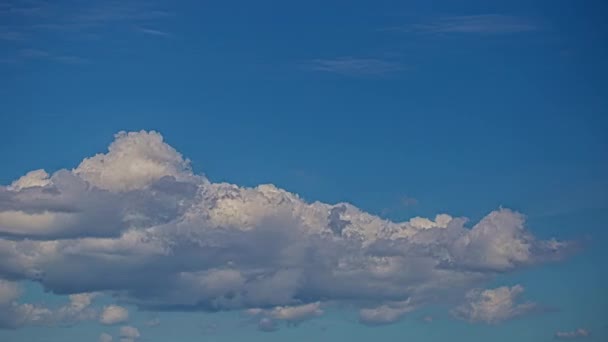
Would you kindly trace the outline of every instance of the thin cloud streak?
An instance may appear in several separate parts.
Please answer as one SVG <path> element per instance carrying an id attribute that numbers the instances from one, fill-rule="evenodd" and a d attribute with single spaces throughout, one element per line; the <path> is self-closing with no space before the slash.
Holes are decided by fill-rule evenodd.
<path id="1" fill-rule="evenodd" d="M 88 59 L 67 54 L 59 51 L 55 53 L 49 53 L 40 49 L 40 41 L 47 42 L 51 39 L 64 40 L 76 37 L 80 39 L 98 39 L 100 29 L 109 28 L 117 28 L 129 31 L 132 35 L 135 31 L 150 35 L 166 37 L 172 37 L 171 33 L 150 28 L 146 25 L 156 25 L 160 19 L 173 15 L 169 12 L 155 8 L 151 5 L 128 3 L 113 1 L 105 3 L 90 3 L 76 4 L 70 7 L 61 6 L 55 3 L 35 1 L 17 5 L 12 4 L 0 5 L 0 22 L 8 23 L 0 26 L 0 41 L 15 44 L 14 48 L 11 52 L 12 56 L 5 56 L 7 60 L 22 62 L 27 60 L 44 58 L 58 62 L 69 64 L 81 64 L 88 63 Z M 131 29 L 135 26 L 136 30 Z"/>
<path id="2" fill-rule="evenodd" d="M 384 75 L 401 71 L 405 69 L 403 65 L 399 63 L 381 59 L 371 58 L 343 57 L 328 59 L 313 59 L 308 65 L 310 70 L 320 71 L 352 76 L 373 76 Z"/>
<path id="3" fill-rule="evenodd" d="M 17 60 L 22 60 L 20 61 L 29 60 L 46 60 L 68 64 L 85 64 L 90 62 L 88 60 L 81 57 L 71 55 L 55 54 L 45 50 L 35 49 L 24 49 L 19 51 L 19 55 Z"/>
<path id="4" fill-rule="evenodd" d="M 414 24 L 404 27 L 397 27 L 386 29 L 390 30 L 418 33 L 437 34 L 509 34 L 535 31 L 541 28 L 538 24 L 526 18 L 514 16 L 494 14 L 483 14 L 481 15 L 455 16 L 440 17 L 427 22 Z"/>
<path id="5" fill-rule="evenodd" d="M 169 38 L 172 38 L 173 36 L 172 34 L 164 31 L 142 27 L 137 27 L 136 30 L 141 33 L 154 36 Z"/>

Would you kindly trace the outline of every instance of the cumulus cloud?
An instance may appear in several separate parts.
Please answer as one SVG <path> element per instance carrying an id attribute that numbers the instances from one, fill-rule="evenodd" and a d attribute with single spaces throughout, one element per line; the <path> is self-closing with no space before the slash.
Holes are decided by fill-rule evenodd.
<path id="1" fill-rule="evenodd" d="M 3 280 L 0 279 L 0 305 L 5 305 L 11 303 L 17 299 L 21 294 L 20 288 L 16 283 Z"/>
<path id="2" fill-rule="evenodd" d="M 415 309 L 415 306 L 410 303 L 410 300 L 399 302 L 395 302 L 387 303 L 377 307 L 371 308 L 364 308 L 359 311 L 359 321 L 364 324 L 369 325 L 381 325 L 394 323 L 401 319 L 407 313 Z"/>
<path id="3" fill-rule="evenodd" d="M 113 337 L 110 334 L 106 333 L 102 333 L 99 338 L 99 342 L 111 342 L 113 341 Z"/>
<path id="4" fill-rule="evenodd" d="M 38 170 L 30 171 L 15 181 L 7 188 L 18 191 L 25 188 L 42 187 L 47 185 L 50 183 L 49 174 L 44 170 L 40 169 Z"/>
<path id="5" fill-rule="evenodd" d="M 0 328 L 11 329 L 17 328 L 25 325 L 42 324 L 46 323 L 52 316 L 52 313 L 49 309 L 35 306 L 31 304 L 22 304 L 18 302 L 20 296 L 22 291 L 18 284 L 8 281 L 0 279 Z"/>
<path id="6" fill-rule="evenodd" d="M 0 328 L 7 328 L 12 329 L 25 326 L 38 325 L 70 325 L 81 321 L 94 319 L 98 313 L 91 307 L 92 299 L 97 295 L 93 293 L 88 293 L 74 294 L 69 296 L 69 301 L 67 304 L 54 309 L 28 303 L 21 303 L 18 301 L 22 291 L 21 287 L 16 283 L 0 279 Z"/>
<path id="7" fill-rule="evenodd" d="M 454 309 L 453 313 L 456 317 L 473 322 L 496 323 L 526 314 L 537 308 L 536 304 L 531 302 L 517 303 L 518 297 L 524 292 L 524 288 L 518 284 L 512 287 L 501 287 L 494 289 L 481 290 L 477 289 L 471 290 L 466 296 L 466 303 Z"/>
<path id="8" fill-rule="evenodd" d="M 100 323 L 107 325 L 111 325 L 116 324 L 123 323 L 127 321 L 129 317 L 128 311 L 126 308 L 116 305 L 109 305 L 104 308 L 101 314 L 99 319 Z"/>
<path id="9" fill-rule="evenodd" d="M 258 319 L 258 329 L 267 332 L 278 330 L 277 321 L 281 321 L 286 323 L 289 325 L 296 325 L 302 322 L 322 315 L 324 312 L 321 308 L 321 303 L 318 302 L 300 305 L 288 306 L 278 306 L 271 309 L 252 308 L 245 311 L 245 314 Z"/>
<path id="10" fill-rule="evenodd" d="M 266 317 L 262 317 L 259 321 L 257 326 L 260 331 L 267 332 L 272 332 L 277 330 L 278 329 L 276 325 L 275 321 L 270 318 Z"/>
<path id="11" fill-rule="evenodd" d="M 555 333 L 554 337 L 557 339 L 574 339 L 588 337 L 590 336 L 590 332 L 588 330 L 581 328 L 579 328 L 573 331 L 559 331 Z"/>
<path id="12" fill-rule="evenodd" d="M 73 170 L 74 173 L 98 188 L 114 191 L 123 191 L 140 189 L 165 176 L 171 176 L 181 179 L 187 179 L 191 174 L 189 163 L 183 156 L 170 146 L 164 143 L 163 138 L 159 133 L 153 132 L 133 132 L 129 133 L 121 132 L 116 135 L 115 140 L 109 147 L 107 153 L 84 159 L 77 168 Z"/>
<path id="13" fill-rule="evenodd" d="M 323 311 L 320 307 L 320 302 L 316 302 L 297 306 L 282 306 L 276 307 L 269 312 L 269 314 L 273 319 L 281 320 L 292 323 L 297 323 L 323 314 Z"/>
<path id="14" fill-rule="evenodd" d="M 124 326 L 120 328 L 120 334 L 121 342 L 133 342 L 138 339 L 141 336 L 139 331 L 136 327 L 128 326 Z"/>
<path id="15" fill-rule="evenodd" d="M 247 187 L 209 181 L 205 176 L 194 174 L 187 159 L 165 142 L 159 132 L 118 133 L 107 152 L 84 159 L 76 169 L 63 169 L 51 174 L 41 170 L 28 173 L 8 186 L 0 186 L 0 278 L 37 281 L 48 291 L 60 294 L 104 292 L 145 310 L 244 310 L 262 307 L 265 319 L 295 323 L 320 315 L 322 302 L 353 304 L 361 309 L 360 320 L 370 324 L 396 321 L 413 309 L 443 298 L 465 293 L 492 279 L 497 272 L 504 273 L 562 257 L 573 245 L 568 242 L 536 239 L 527 228 L 524 215 L 501 207 L 470 227 L 466 219 L 443 213 L 431 218 L 416 217 L 404 222 L 393 222 L 368 213 L 348 203 L 330 204 L 304 201 L 299 196 L 269 184 Z"/>

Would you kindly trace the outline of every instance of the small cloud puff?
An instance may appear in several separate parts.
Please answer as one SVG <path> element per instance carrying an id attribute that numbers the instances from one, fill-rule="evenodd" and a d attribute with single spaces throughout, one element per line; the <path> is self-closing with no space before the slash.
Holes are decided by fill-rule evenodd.
<path id="1" fill-rule="evenodd" d="M 135 327 L 129 326 L 123 326 L 120 329 L 119 335 L 120 333 L 121 342 L 133 342 L 141 337 L 139 330 Z"/>
<path id="2" fill-rule="evenodd" d="M 574 339 L 588 337 L 590 336 L 590 332 L 587 329 L 579 328 L 573 331 L 559 331 L 555 333 L 554 337 L 557 339 Z"/>
<path id="3" fill-rule="evenodd" d="M 109 334 L 105 333 L 101 333 L 99 338 L 99 342 L 111 342 L 113 341 L 113 337 Z"/>
<path id="4" fill-rule="evenodd" d="M 483 290 L 475 289 L 468 292 L 465 303 L 453 310 L 454 316 L 471 322 L 480 322 L 493 324 L 520 316 L 530 312 L 538 306 L 534 303 L 530 302 L 520 303 L 516 303 L 517 298 L 524 292 L 524 288 L 518 284 L 512 287 L 501 287 L 494 289 Z"/>
<path id="5" fill-rule="evenodd" d="M 364 308 L 359 311 L 359 322 L 368 325 L 381 325 L 394 323 L 400 320 L 407 313 L 414 310 L 415 306 L 410 303 L 410 300 L 399 302 L 390 302 L 374 308 Z"/>
<path id="6" fill-rule="evenodd" d="M 245 311 L 245 314 L 250 316 L 259 318 L 258 323 L 258 329 L 266 332 L 278 330 L 277 321 L 283 321 L 290 325 L 296 325 L 302 322 L 322 315 L 324 312 L 321 308 L 321 302 L 316 302 L 307 304 L 291 306 L 279 306 L 269 309 L 252 308 Z"/>
<path id="7" fill-rule="evenodd" d="M 100 316 L 99 320 L 101 324 L 110 325 L 117 324 L 126 322 L 128 320 L 129 316 L 128 310 L 126 308 L 116 305 L 109 305 L 104 308 Z"/>

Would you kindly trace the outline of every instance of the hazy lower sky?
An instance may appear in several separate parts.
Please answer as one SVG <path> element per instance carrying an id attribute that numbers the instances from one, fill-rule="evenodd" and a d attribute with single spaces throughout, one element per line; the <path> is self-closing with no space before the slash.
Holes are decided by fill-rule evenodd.
<path id="1" fill-rule="evenodd" d="M 608 167 L 608 7 L 603 1 L 559 0 L 531 1 L 63 1 L 0 1 L 0 276 L 0 340 L 4 342 L 329 341 L 499 341 L 608 340 L 608 277 L 602 265 L 607 261 Z"/>

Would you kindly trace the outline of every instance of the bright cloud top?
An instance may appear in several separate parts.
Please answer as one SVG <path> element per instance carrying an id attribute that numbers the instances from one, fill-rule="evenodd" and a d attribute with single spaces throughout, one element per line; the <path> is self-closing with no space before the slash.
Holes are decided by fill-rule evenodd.
<path id="1" fill-rule="evenodd" d="M 36 281 L 57 294 L 104 292 L 115 295 L 119 300 L 150 310 L 260 310 L 260 329 L 275 330 L 275 321 L 297 322 L 322 315 L 321 304 L 341 302 L 353 304 L 360 309 L 360 321 L 369 325 L 395 322 L 410 311 L 448 296 L 461 295 L 491 279 L 496 272 L 506 272 L 561 257 L 571 246 L 565 242 L 538 240 L 525 228 L 525 216 L 507 209 L 497 209 L 469 228 L 466 219 L 441 214 L 433 218 L 416 218 L 403 222 L 392 222 L 365 212 L 349 204 L 307 203 L 294 194 L 268 184 L 250 188 L 224 183 L 214 183 L 192 172 L 188 160 L 165 142 L 159 132 L 118 133 L 107 153 L 84 159 L 77 168 L 59 170 L 51 175 L 42 170 L 29 172 L 10 185 L 0 187 L 0 278 Z M 528 309 L 518 305 L 506 307 L 503 301 L 520 293 L 523 289 L 516 287 L 469 293 L 466 299 L 470 304 L 457 311 L 471 321 L 494 322 L 509 318 Z M 108 306 L 101 316 L 102 323 L 115 324 L 126 321 L 126 312 Z M 21 311 L 14 300 L 15 292 L 7 285 L 0 288 L 0 304 Z M 124 338 L 133 340 L 138 337 L 130 331 Z"/>
<path id="2" fill-rule="evenodd" d="M 128 311 L 126 308 L 116 305 L 110 305 L 105 307 L 101 314 L 99 319 L 102 324 L 111 325 L 121 323 L 123 323 L 127 321 L 129 317 Z"/>
<path id="3" fill-rule="evenodd" d="M 495 323 L 516 317 L 531 311 L 535 309 L 537 305 L 531 302 L 519 303 L 516 302 L 519 296 L 524 292 L 524 288 L 518 284 L 512 287 L 502 287 L 486 290 L 474 289 L 468 292 L 466 296 L 467 302 L 456 308 L 452 313 L 457 317 L 474 322 L 478 322 Z"/>

